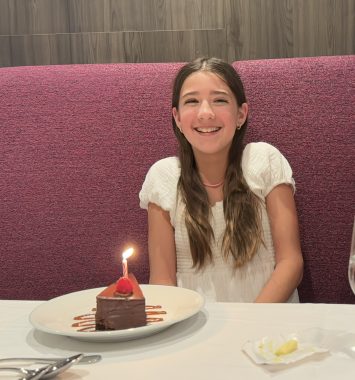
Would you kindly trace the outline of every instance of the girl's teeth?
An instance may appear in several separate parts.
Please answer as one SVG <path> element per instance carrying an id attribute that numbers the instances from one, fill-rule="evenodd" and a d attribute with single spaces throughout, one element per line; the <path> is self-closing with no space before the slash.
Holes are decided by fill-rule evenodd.
<path id="1" fill-rule="evenodd" d="M 220 129 L 218 128 L 197 128 L 197 131 L 204 133 L 213 132 L 217 131 Z"/>

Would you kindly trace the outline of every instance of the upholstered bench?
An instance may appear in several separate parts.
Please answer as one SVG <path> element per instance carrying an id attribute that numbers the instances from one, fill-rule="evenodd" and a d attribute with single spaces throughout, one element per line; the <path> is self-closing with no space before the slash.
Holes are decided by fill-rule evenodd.
<path id="1" fill-rule="evenodd" d="M 147 282 L 149 273 L 146 212 L 139 208 L 138 194 L 148 168 L 158 159 L 177 153 L 177 147 L 171 125 L 170 101 L 172 80 L 181 63 L 74 65 L 0 68 L 0 299 L 47 299 L 66 293 L 108 284 L 121 274 L 120 255 L 126 246 L 133 245 L 137 250 L 128 262 L 141 283 Z M 248 141 L 266 141 L 280 149 L 291 163 L 297 188 L 296 195 L 305 265 L 304 277 L 299 289 L 301 302 L 355 303 L 346 277 L 354 210 L 355 189 L 354 182 L 354 92 L 355 56 L 327 57 L 249 61 L 234 62 L 244 82 L 250 107 Z"/>

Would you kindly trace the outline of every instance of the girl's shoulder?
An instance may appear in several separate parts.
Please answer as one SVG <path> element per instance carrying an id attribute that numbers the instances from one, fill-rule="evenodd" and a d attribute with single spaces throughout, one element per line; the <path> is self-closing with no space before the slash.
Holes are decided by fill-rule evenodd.
<path id="1" fill-rule="evenodd" d="M 292 170 L 287 160 L 281 152 L 275 147 L 265 142 L 248 143 L 243 151 L 242 166 L 243 174 L 252 191 L 259 195 L 265 197 L 276 185 L 283 183 L 290 184 L 294 189 L 294 181 L 292 177 Z"/>
<path id="2" fill-rule="evenodd" d="M 279 150 L 277 148 L 270 144 L 265 142 L 253 142 L 247 144 L 244 149 L 243 156 L 243 160 L 246 155 L 249 160 L 253 156 L 254 156 L 258 158 L 272 155 L 273 154 L 277 154 L 275 155 L 281 154 Z"/>
<path id="3" fill-rule="evenodd" d="M 178 158 L 179 157 L 172 156 L 174 157 L 169 157 L 159 160 L 153 164 L 150 168 L 148 172 L 148 174 L 155 176 L 158 175 L 159 177 L 162 175 L 168 175 L 168 177 L 175 177 L 179 178 L 180 174 L 180 162 Z"/>
<path id="4" fill-rule="evenodd" d="M 147 209 L 149 203 L 154 203 L 167 211 L 171 212 L 175 209 L 177 189 L 177 185 L 180 175 L 180 160 L 176 157 L 168 157 L 155 162 L 150 168 L 146 176 L 139 194 L 140 202 L 140 207 Z"/>
<path id="5" fill-rule="evenodd" d="M 265 142 L 254 142 L 246 145 L 243 152 L 242 163 L 243 167 L 250 167 L 254 170 L 259 169 L 261 170 L 269 167 L 271 161 L 281 161 L 286 159 L 283 155 L 277 148 L 270 144 Z"/>

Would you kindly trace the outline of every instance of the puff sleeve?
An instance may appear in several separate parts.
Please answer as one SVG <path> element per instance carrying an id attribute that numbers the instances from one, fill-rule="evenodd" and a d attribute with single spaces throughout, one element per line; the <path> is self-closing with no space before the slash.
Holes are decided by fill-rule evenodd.
<path id="1" fill-rule="evenodd" d="M 164 210 L 169 212 L 172 220 L 174 219 L 177 199 L 177 185 L 180 175 L 180 164 L 177 157 L 169 157 L 158 161 L 152 165 L 147 174 L 139 194 L 140 204 L 140 208 L 147 209 L 149 203 L 154 203 Z"/>
<path id="2" fill-rule="evenodd" d="M 292 176 L 292 170 L 287 160 L 278 149 L 267 143 L 261 142 L 256 143 L 251 143 L 246 146 L 243 153 L 242 166 L 244 176 L 249 186 L 254 193 L 264 199 L 275 186 L 282 184 L 289 184 L 295 193 L 295 182 Z"/>

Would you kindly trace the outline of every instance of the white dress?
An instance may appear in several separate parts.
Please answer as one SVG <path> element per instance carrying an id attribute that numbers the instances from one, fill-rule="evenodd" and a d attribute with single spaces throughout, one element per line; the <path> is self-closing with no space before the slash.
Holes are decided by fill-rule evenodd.
<path id="1" fill-rule="evenodd" d="M 203 295 L 207 301 L 230 302 L 253 302 L 272 274 L 275 264 L 275 255 L 268 216 L 265 205 L 265 197 L 276 186 L 280 184 L 288 184 L 295 188 L 291 167 L 284 156 L 275 147 L 263 142 L 248 144 L 243 151 L 242 166 L 244 177 L 250 188 L 262 201 L 262 221 L 265 246 L 262 245 L 251 261 L 236 270 L 233 266 L 232 259 L 225 259 L 221 253 L 221 245 L 225 228 L 223 201 L 217 202 L 212 208 L 212 216 L 211 225 L 213 229 L 215 238 L 211 247 L 213 258 L 213 263 L 200 270 L 193 269 L 187 231 L 184 220 L 184 206 L 177 193 L 177 183 L 180 176 L 180 163 L 178 157 L 169 157 L 158 161 L 149 169 L 139 195 L 141 208 L 147 209 L 149 202 L 154 203 L 169 212 L 171 224 L 174 227 L 177 263 L 177 282 L 179 286 L 195 290 Z M 299 302 L 297 289 L 291 296 L 288 302 Z"/>

